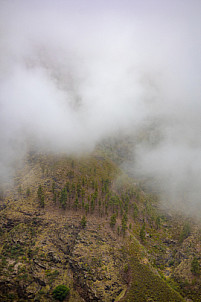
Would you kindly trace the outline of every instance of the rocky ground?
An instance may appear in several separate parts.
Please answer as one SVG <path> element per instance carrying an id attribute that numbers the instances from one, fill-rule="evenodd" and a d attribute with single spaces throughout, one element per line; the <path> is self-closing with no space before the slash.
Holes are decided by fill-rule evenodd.
<path id="1" fill-rule="evenodd" d="M 192 262 L 195 257 L 200 265 L 201 248 L 200 243 L 201 235 L 199 224 L 194 222 L 190 218 L 185 219 L 181 216 L 169 214 L 158 209 L 156 200 L 135 185 L 134 181 L 121 174 L 119 169 L 112 161 L 97 153 L 91 157 L 80 160 L 63 157 L 55 157 L 43 155 L 30 155 L 25 166 L 17 174 L 13 185 L 1 192 L 0 215 L 0 301 L 54 301 L 52 293 L 57 285 L 64 284 L 70 288 L 70 294 L 66 299 L 70 301 L 170 301 L 201 301 L 200 273 L 192 272 Z M 111 222 L 114 214 L 116 218 L 113 226 Z M 86 216 L 86 223 L 82 223 L 82 218 Z"/>
<path id="2" fill-rule="evenodd" d="M 44 215 L 38 214 L 28 215 L 21 213 L 15 213 L 17 217 L 11 219 L 6 216 L 2 217 L 2 224 L 1 228 L 4 241 L 1 252 L 1 295 L 2 299 L 16 299 L 16 294 L 20 300 L 41 301 L 50 301 L 53 288 L 58 284 L 67 284 L 71 289 L 70 301 L 110 301 L 114 301 L 117 296 L 127 287 L 127 281 L 124 275 L 124 268 L 128 260 L 121 254 L 122 244 L 113 232 L 104 230 L 102 219 L 95 222 L 89 220 L 85 228 L 81 228 L 79 215 L 58 215 L 58 213 Z"/>

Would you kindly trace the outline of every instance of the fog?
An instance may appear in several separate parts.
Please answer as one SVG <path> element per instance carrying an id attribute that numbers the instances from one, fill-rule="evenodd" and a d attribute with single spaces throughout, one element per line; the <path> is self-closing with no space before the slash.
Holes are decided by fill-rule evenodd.
<path id="1" fill-rule="evenodd" d="M 132 171 L 140 177 L 151 179 L 150 183 L 153 188 L 160 191 L 164 200 L 174 204 L 183 203 L 188 211 L 201 211 L 201 95 L 200 91 L 201 75 L 201 2 L 197 1 L 123 1 L 83 1 L 0 1 L 0 33 L 1 37 L 0 52 L 0 178 L 2 183 L 13 176 L 16 166 L 24 157 L 31 146 L 40 151 L 49 152 L 64 152 L 68 154 L 81 154 L 86 151 L 92 151 L 102 139 L 121 133 L 136 135 L 144 133 L 145 139 L 138 140 L 133 151 Z"/>

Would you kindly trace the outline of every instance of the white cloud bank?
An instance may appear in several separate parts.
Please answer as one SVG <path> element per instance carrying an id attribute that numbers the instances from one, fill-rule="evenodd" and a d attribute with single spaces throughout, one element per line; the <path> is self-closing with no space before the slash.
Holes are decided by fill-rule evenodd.
<path id="1" fill-rule="evenodd" d="M 90 150 L 103 138 L 121 131 L 135 132 L 145 125 L 154 123 L 155 127 L 151 134 L 154 141 L 142 143 L 135 150 L 135 169 L 139 174 L 154 178 L 155 182 L 171 201 L 182 199 L 197 209 L 201 202 L 201 95 L 200 91 L 201 75 L 201 23 L 200 19 L 201 7 L 200 1 L 163 1 L 134 1 L 116 2 L 76 1 L 1 1 L 0 20 L 0 33 L 1 37 L 0 52 L 0 176 L 2 181 L 12 174 L 15 163 L 23 157 L 31 141 L 39 148 L 44 150 L 69 153 Z M 156 133 L 161 136 L 159 142 L 155 142 Z"/>

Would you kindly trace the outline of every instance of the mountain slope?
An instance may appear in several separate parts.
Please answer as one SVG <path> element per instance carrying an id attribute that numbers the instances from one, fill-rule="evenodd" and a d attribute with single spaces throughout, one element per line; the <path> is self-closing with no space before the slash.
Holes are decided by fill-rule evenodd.
<path id="1" fill-rule="evenodd" d="M 1 237 L 0 296 L 2 301 L 54 301 L 52 294 L 54 289 L 57 285 L 64 284 L 70 288 L 70 295 L 65 299 L 72 301 L 180 301 L 184 300 L 178 292 L 179 288 L 173 289 L 171 283 L 161 277 L 157 270 L 162 274 L 164 267 L 160 270 L 164 259 L 158 260 L 161 255 L 157 248 L 165 248 L 164 240 L 170 240 L 171 230 L 164 225 L 169 225 L 167 218 L 160 216 L 160 227 L 157 218 L 159 214 L 155 198 L 141 190 L 133 181 L 120 171 L 116 164 L 98 151 L 90 156 L 86 156 L 80 159 L 63 156 L 58 156 L 30 154 L 24 167 L 16 176 L 13 187 L 1 194 Z M 195 302 L 198 297 L 196 287 Z M 193 286 L 199 286 L 196 280 Z M 179 291 L 185 296 L 186 292 Z"/>

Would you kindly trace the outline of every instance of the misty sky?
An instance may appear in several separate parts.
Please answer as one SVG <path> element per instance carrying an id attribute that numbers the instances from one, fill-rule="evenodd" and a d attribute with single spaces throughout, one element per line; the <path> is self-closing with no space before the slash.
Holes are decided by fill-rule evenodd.
<path id="1" fill-rule="evenodd" d="M 2 182 L 13 175 L 15 166 L 25 155 L 31 143 L 36 149 L 51 152 L 65 152 L 69 154 L 93 150 L 96 144 L 104 138 L 121 133 L 137 133 L 143 129 L 149 129 L 152 139 L 137 145 L 134 151 L 133 170 L 141 176 L 151 177 L 167 199 L 174 203 L 183 201 L 188 207 L 197 209 L 201 203 L 201 50 L 201 1 L 172 1 L 61 1 L 6 1 L 0 0 L 0 9 L 0 135 L 1 144 L 0 155 L 0 177 Z"/>

